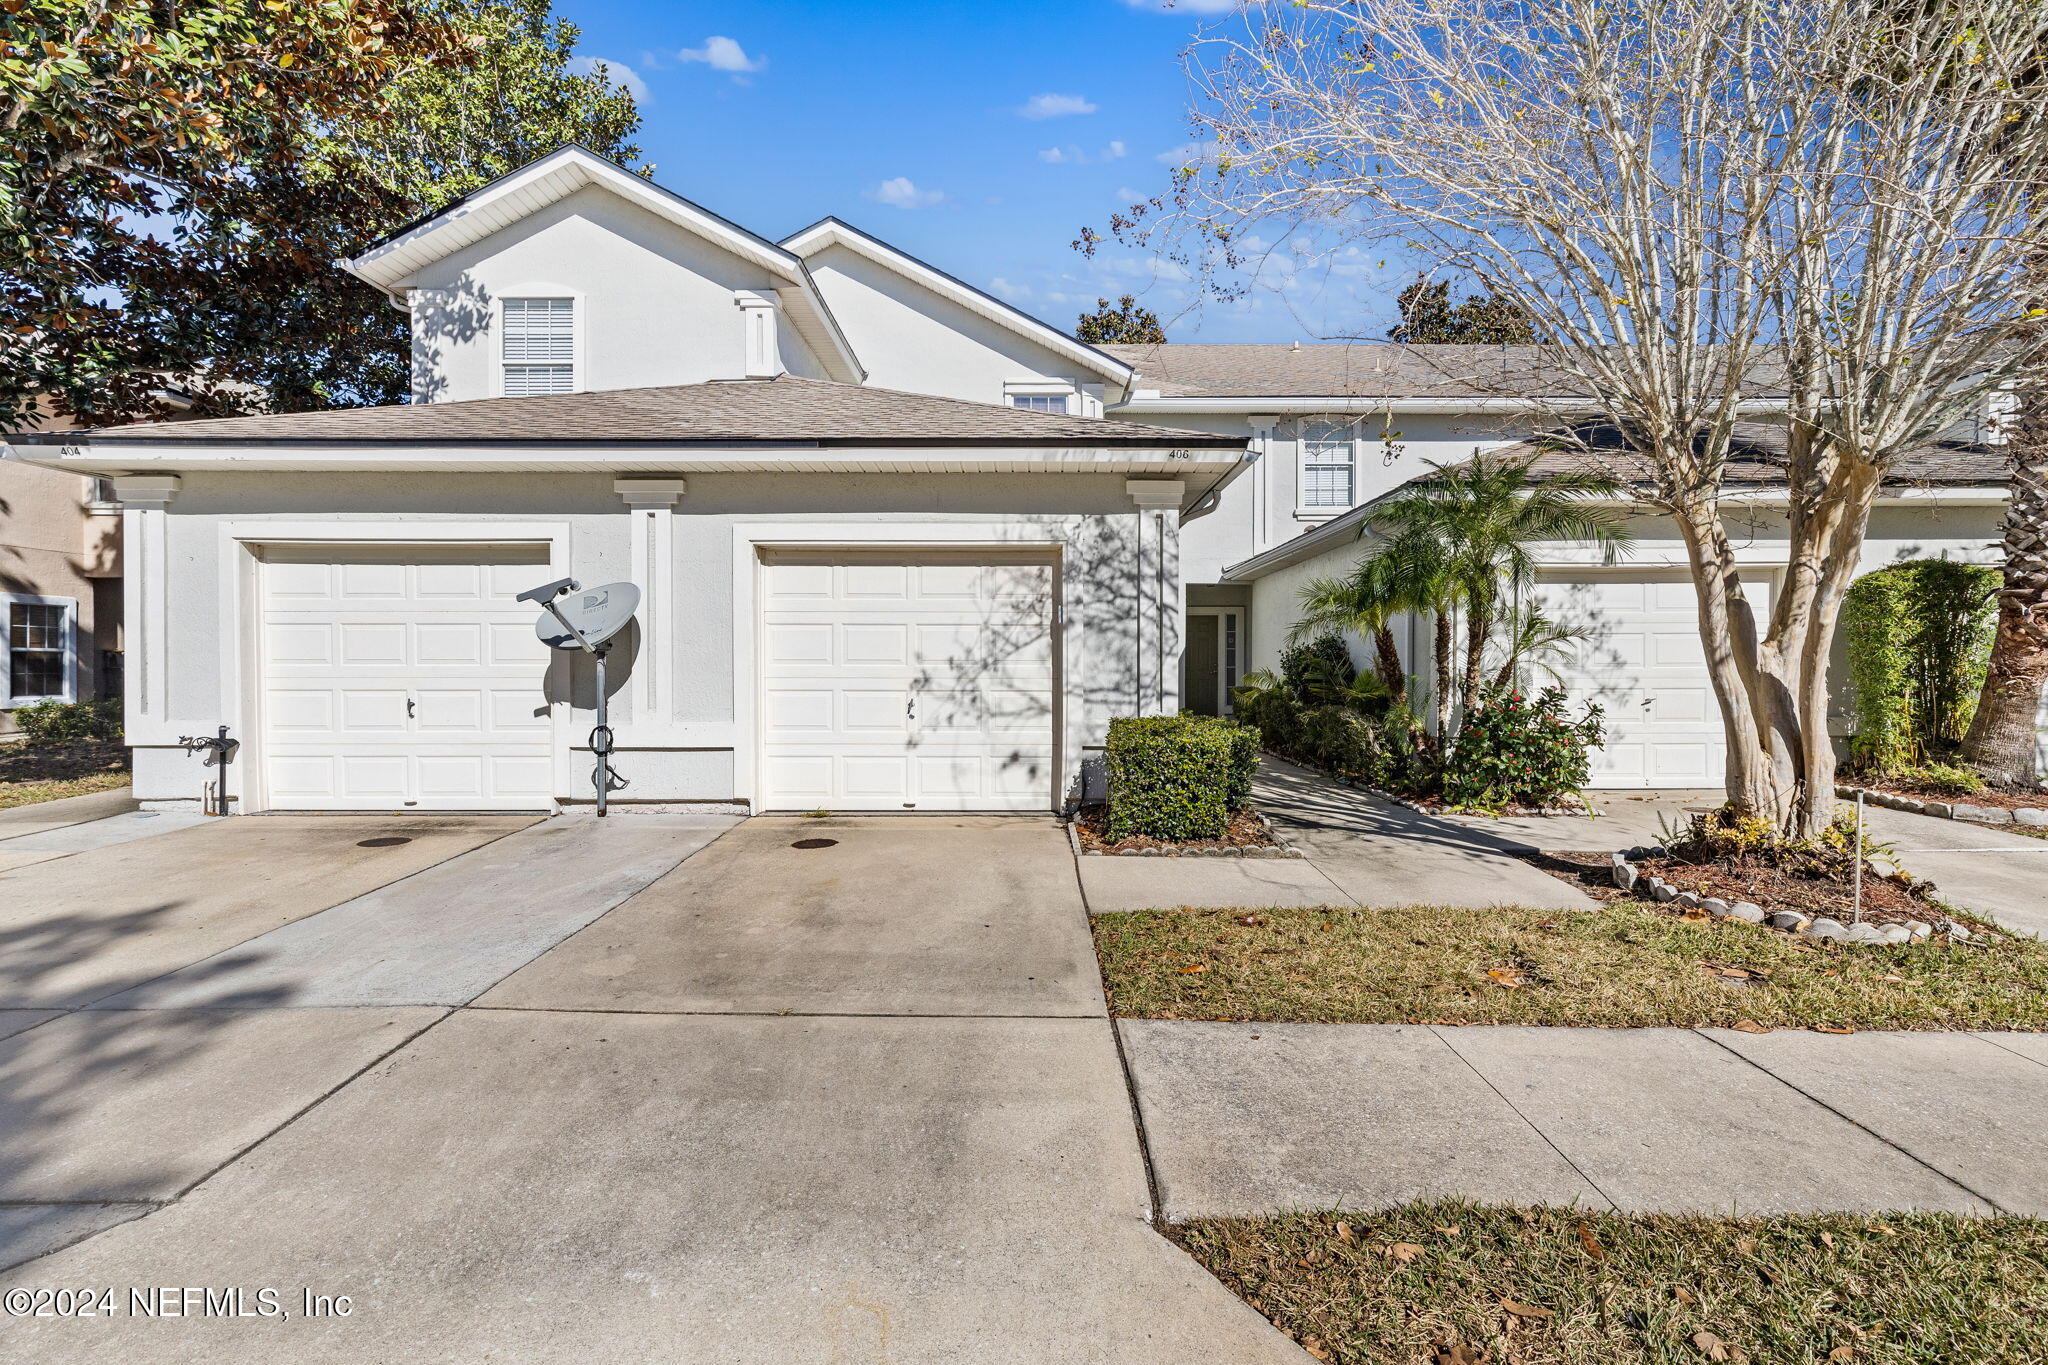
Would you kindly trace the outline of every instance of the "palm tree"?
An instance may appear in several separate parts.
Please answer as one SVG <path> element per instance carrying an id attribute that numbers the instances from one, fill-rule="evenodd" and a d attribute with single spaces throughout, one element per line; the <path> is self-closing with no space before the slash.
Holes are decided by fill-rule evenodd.
<path id="1" fill-rule="evenodd" d="M 1400 580 L 1381 556 L 1367 556 L 1345 577 L 1319 577 L 1304 584 L 1297 593 L 1301 618 L 1289 632 L 1290 645 L 1329 634 L 1355 633 L 1371 642 L 1374 653 L 1373 671 L 1390 696 L 1398 701 L 1405 698 L 1407 681 L 1392 628 L 1395 617 L 1422 608 L 1423 603 L 1411 584 Z"/>
<path id="2" fill-rule="evenodd" d="M 1592 470 L 1538 476 L 1535 455 L 1480 454 L 1459 465 L 1438 465 L 1379 507 L 1368 525 L 1387 539 L 1382 553 L 1407 566 L 1403 580 L 1427 567 L 1448 588 L 1434 605 L 1440 649 L 1447 653 L 1450 607 L 1465 611 L 1465 644 L 1459 702 L 1467 714 L 1477 706 L 1483 685 L 1485 647 L 1505 606 L 1523 596 L 1536 578 L 1536 546 L 1548 542 L 1582 542 L 1600 547 L 1604 561 L 1611 564 L 1632 538 L 1618 510 L 1600 503 L 1621 493 L 1621 484 L 1612 476 Z M 1437 706 L 1440 735 L 1447 715 L 1449 677 L 1440 661 Z"/>

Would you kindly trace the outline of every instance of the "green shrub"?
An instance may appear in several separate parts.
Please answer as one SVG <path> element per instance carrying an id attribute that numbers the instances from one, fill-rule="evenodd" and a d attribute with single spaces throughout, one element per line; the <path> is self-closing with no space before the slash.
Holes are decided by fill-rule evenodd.
<path id="1" fill-rule="evenodd" d="M 1314 765 L 1334 773 L 1356 777 L 1369 777 L 1380 768 L 1383 752 L 1381 738 L 1373 722 L 1357 711 L 1347 707 L 1332 705 L 1315 708 L 1301 713 L 1302 752 Z"/>
<path id="2" fill-rule="evenodd" d="M 90 740 L 119 740 L 122 736 L 122 705 L 117 699 L 68 702 L 47 701 L 17 708 L 13 713 L 17 724 L 30 743 L 51 743 Z"/>
<path id="3" fill-rule="evenodd" d="M 1954 753 L 1968 729 L 1984 679 L 1995 628 L 1995 596 L 2001 578 L 1995 570 L 1940 560 L 1921 560 L 1889 567 L 1864 576 L 1851 586 L 1843 602 L 1842 623 L 1852 694 L 1853 735 L 1847 746 L 1852 768 L 1885 775 Z"/>
<path id="4" fill-rule="evenodd" d="M 1604 739 L 1601 708 L 1590 704 L 1585 715 L 1576 721 L 1566 718 L 1563 688 L 1548 687 L 1532 702 L 1517 691 L 1491 690 L 1465 719 L 1443 769 L 1443 797 L 1451 805 L 1494 811 L 1510 805 L 1548 805 L 1583 788 L 1589 776 L 1589 750 Z"/>
<path id="5" fill-rule="evenodd" d="M 1109 792 L 1107 837 L 1113 841 L 1139 835 L 1170 841 L 1216 838 L 1226 832 L 1232 812 L 1249 804 L 1260 739 L 1257 731 L 1222 718 L 1184 715 L 1113 719 L 1110 724 L 1106 744 Z"/>
<path id="6" fill-rule="evenodd" d="M 1234 719 L 1258 732 L 1265 747 L 1282 754 L 1296 754 L 1302 738 L 1302 708 L 1284 681 L 1269 671 L 1259 670 L 1247 676 L 1232 694 Z"/>
<path id="7" fill-rule="evenodd" d="M 1970 770 L 1937 762 L 1930 762 L 1900 770 L 1893 776 L 1898 785 L 1914 790 L 1931 791 L 1951 795 L 1966 795 L 1984 790 L 1986 784 L 1983 778 Z"/>
<path id="8" fill-rule="evenodd" d="M 1351 684 L 1357 673 L 1348 649 L 1340 637 L 1334 634 L 1326 634 L 1306 643 L 1290 646 L 1281 654 L 1280 673 L 1296 701 L 1307 704 L 1323 701 L 1334 701 Z"/>

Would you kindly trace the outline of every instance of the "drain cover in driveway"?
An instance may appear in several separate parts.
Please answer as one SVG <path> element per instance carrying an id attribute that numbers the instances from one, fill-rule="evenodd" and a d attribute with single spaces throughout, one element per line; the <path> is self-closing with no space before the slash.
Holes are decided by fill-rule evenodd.
<path id="1" fill-rule="evenodd" d="M 357 846 L 368 848 L 381 848 L 398 846 L 412 842 L 411 837 L 403 837 L 391 836 L 372 838 L 358 841 Z"/>
<path id="2" fill-rule="evenodd" d="M 807 838 L 792 842 L 791 847 L 799 849 L 816 849 L 834 846 L 840 841 L 827 838 Z"/>

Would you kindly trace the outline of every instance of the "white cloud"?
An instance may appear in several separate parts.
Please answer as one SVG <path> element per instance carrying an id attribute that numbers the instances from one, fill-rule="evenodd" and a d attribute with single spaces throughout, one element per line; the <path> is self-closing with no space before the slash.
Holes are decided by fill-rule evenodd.
<path id="1" fill-rule="evenodd" d="M 875 202 L 903 209 L 922 209 L 936 206 L 946 201 L 945 193 L 934 190 L 920 190 L 909 178 L 900 176 L 885 180 L 866 193 L 866 197 Z"/>
<path id="2" fill-rule="evenodd" d="M 1013 283 L 1000 275 L 991 279 L 989 285 L 990 292 L 1008 301 L 1015 303 L 1029 298 L 1032 292 L 1029 286 Z"/>
<path id="3" fill-rule="evenodd" d="M 566 65 L 570 73 L 576 75 L 603 74 L 611 81 L 627 90 L 638 104 L 647 104 L 650 99 L 649 89 L 644 79 L 631 67 L 614 59 L 592 56 L 577 56 Z"/>
<path id="4" fill-rule="evenodd" d="M 1043 120 L 1057 117 L 1089 114 L 1097 111 L 1098 106 L 1079 95 L 1052 93 L 1041 93 L 1034 96 L 1016 111 L 1021 117 L 1034 120 Z"/>
<path id="5" fill-rule="evenodd" d="M 1139 190 L 1126 186 L 1119 186 L 1115 192 L 1115 197 L 1126 205 L 1135 204 L 1145 201 L 1152 197 Z"/>
<path id="6" fill-rule="evenodd" d="M 1119 140 L 1113 140 L 1099 152 L 1091 153 L 1080 147 L 1072 145 L 1054 147 L 1041 150 L 1036 154 L 1039 160 L 1050 164 L 1071 164 L 1084 165 L 1121 159 L 1128 153 L 1127 145 Z"/>
<path id="7" fill-rule="evenodd" d="M 714 35 L 707 38 L 701 48 L 680 50 L 678 57 L 685 62 L 703 63 L 716 70 L 739 76 L 760 71 L 768 64 L 765 57 L 749 58 L 739 43 L 730 37 Z"/>
<path id="8" fill-rule="evenodd" d="M 1220 151 L 1220 144 L 1212 140 L 1183 144 L 1158 154 L 1154 160 L 1167 165 L 1191 165 L 1215 159 Z"/>

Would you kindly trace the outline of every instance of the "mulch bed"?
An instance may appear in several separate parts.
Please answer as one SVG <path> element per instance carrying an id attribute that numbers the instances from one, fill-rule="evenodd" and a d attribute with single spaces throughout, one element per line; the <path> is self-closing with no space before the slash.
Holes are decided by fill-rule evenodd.
<path id="1" fill-rule="evenodd" d="M 1869 790 L 1921 801 L 1932 801 L 2010 810 L 2025 808 L 2048 809 L 2048 790 L 2019 791 L 2009 792 L 1989 788 L 1967 793 L 1885 783 L 1876 783 L 1844 778 Z"/>
<path id="2" fill-rule="evenodd" d="M 1853 906 L 1850 887 L 1765 866 L 1733 867 L 1721 864 L 1696 865 L 1669 858 L 1636 860 L 1635 864 L 1646 882 L 1653 874 L 1679 888 L 1730 902 L 1750 901 L 1769 913 L 1790 909 L 1812 916 L 1825 915 L 1848 924 Z M 1951 920 L 1976 927 L 1982 922 L 1936 903 L 1892 880 L 1864 873 L 1862 919 L 1873 924 L 1919 920 L 1935 926 Z M 1612 884 L 1611 862 L 1606 855 L 1562 852 L 1541 854 L 1530 859 L 1535 865 L 1603 901 L 1647 899 L 1634 891 L 1623 892 Z M 1658 907 L 1680 918 L 1688 913 L 1671 901 Z"/>
<path id="3" fill-rule="evenodd" d="M 1080 807 L 1073 818 L 1073 824 L 1083 851 L 1110 854 L 1126 851 L 1156 850 L 1176 852 L 1196 852 L 1224 848 L 1279 847 L 1264 819 L 1254 810 L 1235 811 L 1223 836 L 1217 839 L 1176 842 L 1159 840 L 1145 836 L 1134 836 L 1112 842 L 1105 837 L 1108 818 L 1107 805 L 1097 804 Z"/>

